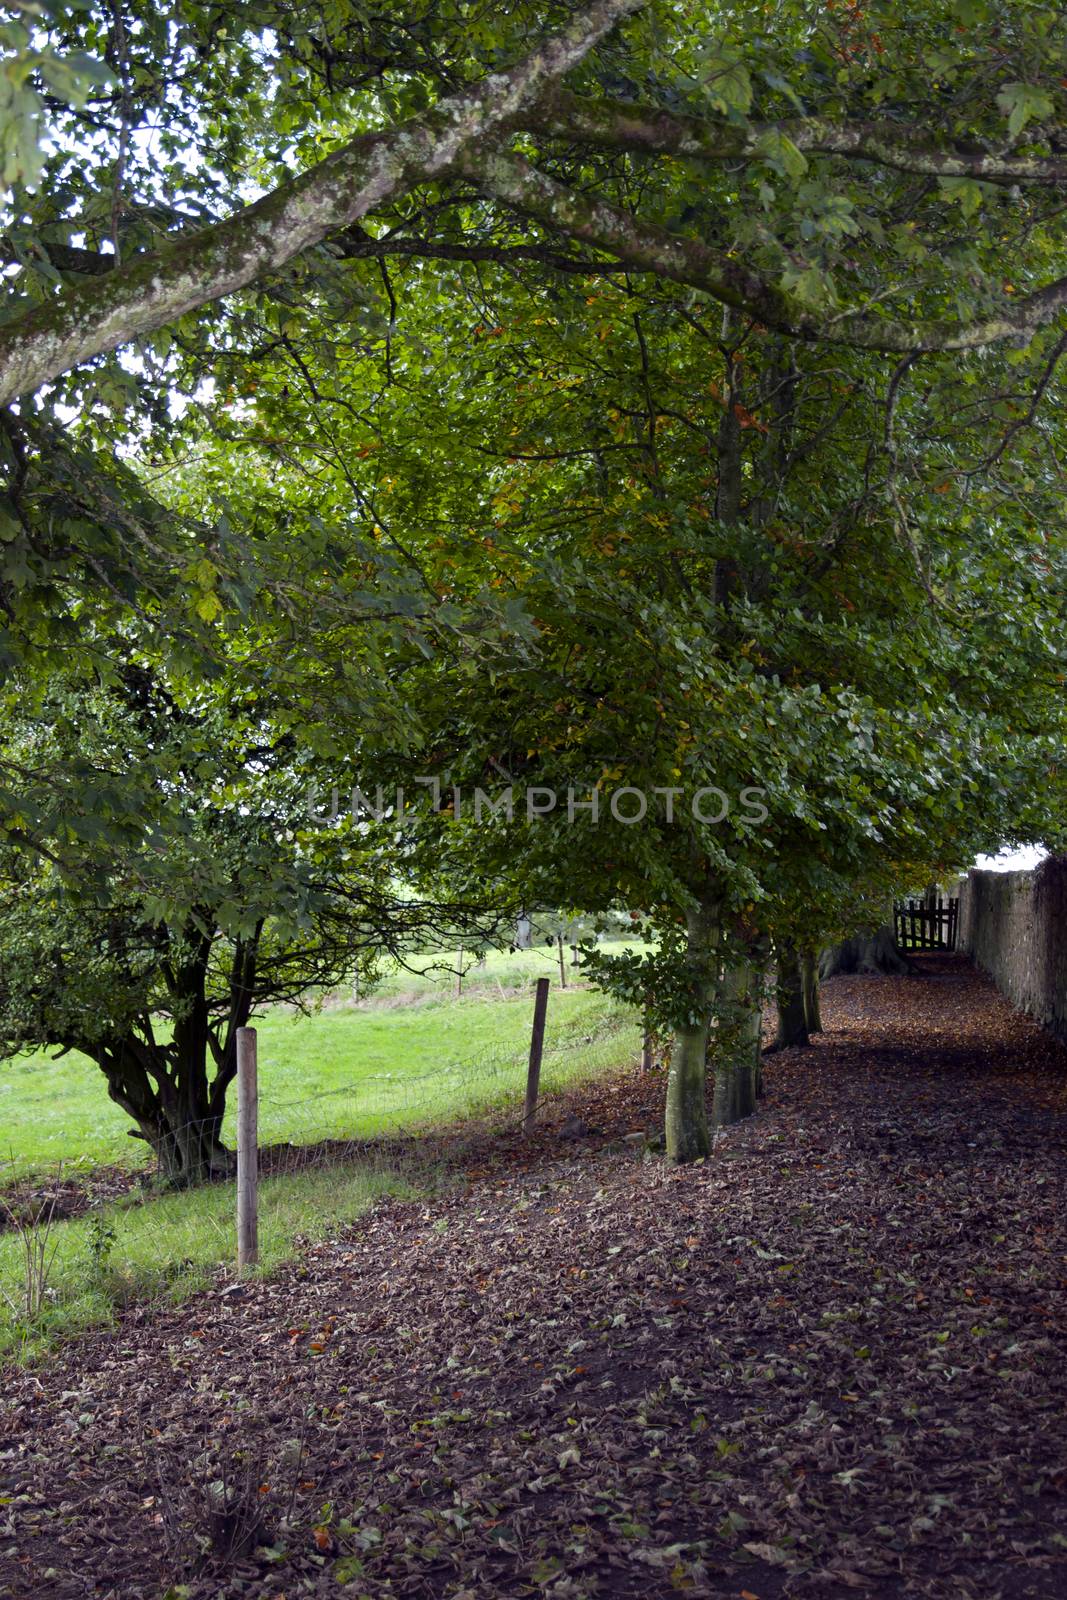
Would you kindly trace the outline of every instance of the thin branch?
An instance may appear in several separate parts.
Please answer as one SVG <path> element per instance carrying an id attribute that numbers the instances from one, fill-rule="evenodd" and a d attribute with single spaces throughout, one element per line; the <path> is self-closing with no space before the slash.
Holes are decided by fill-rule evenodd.
<path id="1" fill-rule="evenodd" d="M 1020 432 L 1034 424 L 1046 393 L 1052 381 L 1059 362 L 1067 351 L 1067 330 L 1055 343 L 1032 397 L 1030 405 L 1025 415 L 1008 428 L 996 448 L 975 467 L 967 470 L 967 477 L 983 474 L 1002 459 L 1011 444 Z"/>
<path id="2" fill-rule="evenodd" d="M 463 242 L 387 234 L 377 238 L 359 229 L 350 229 L 331 238 L 327 247 L 340 260 L 379 259 L 393 257 L 464 262 L 484 262 L 507 266 L 524 261 L 534 262 L 560 272 L 581 275 L 621 274 L 629 270 L 625 263 L 591 257 L 566 255 L 548 245 L 534 244 L 505 245 L 488 242 Z"/>
<path id="3" fill-rule="evenodd" d="M 789 118 L 734 127 L 675 114 L 657 107 L 622 102 L 584 100 L 558 87 L 539 104 L 537 118 L 522 117 L 521 127 L 589 146 L 688 157 L 707 162 L 724 162 L 757 157 L 775 137 L 787 137 L 802 153 L 829 155 L 876 164 L 909 173 L 933 177 L 969 178 L 999 185 L 1067 186 L 1067 160 L 1062 156 L 1049 157 L 994 154 L 958 140 L 937 144 L 928 133 L 886 120 L 835 121 L 816 117 Z"/>
<path id="4" fill-rule="evenodd" d="M 129 142 L 131 115 L 131 86 L 127 38 L 121 0 L 112 0 L 113 24 L 112 37 L 121 86 L 119 142 L 112 188 L 111 211 L 111 236 L 116 268 L 122 264 L 120 230 L 126 166 Z"/>

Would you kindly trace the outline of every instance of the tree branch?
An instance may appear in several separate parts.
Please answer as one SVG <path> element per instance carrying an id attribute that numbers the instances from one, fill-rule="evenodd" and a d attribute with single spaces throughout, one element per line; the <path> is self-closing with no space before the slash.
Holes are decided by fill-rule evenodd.
<path id="1" fill-rule="evenodd" d="M 58 296 L 0 329 L 0 405 L 35 389 L 79 363 L 157 329 L 189 311 L 245 287 L 414 184 L 444 174 L 471 142 L 484 137 L 574 66 L 619 20 L 641 8 L 646 0 L 593 0 L 583 14 L 506 73 L 494 73 L 473 89 L 444 99 L 424 116 L 391 130 L 357 137 L 316 165 L 226 220 L 87 283 L 65 288 Z"/>
<path id="2" fill-rule="evenodd" d="M 674 114 L 656 107 L 622 102 L 585 100 L 557 87 L 539 103 L 533 116 L 522 114 L 511 125 L 588 146 L 688 157 L 707 162 L 723 162 L 759 156 L 762 142 L 776 135 L 788 138 L 802 153 L 832 155 L 874 163 L 905 172 L 936 177 L 958 177 L 999 184 L 1067 185 L 1067 158 L 994 154 L 958 140 L 939 145 L 927 134 L 891 121 L 866 120 L 839 122 L 817 117 L 790 118 L 735 127 Z"/>
<path id="3" fill-rule="evenodd" d="M 486 241 L 464 242 L 400 236 L 393 233 L 379 238 L 354 227 L 328 241 L 330 250 L 341 260 L 378 259 L 393 256 L 432 260 L 489 262 L 506 266 L 519 261 L 532 261 L 557 271 L 582 275 L 610 274 L 628 271 L 624 262 L 563 254 L 547 245 L 531 244 L 504 245 Z"/>
<path id="4" fill-rule="evenodd" d="M 995 448 L 975 467 L 967 470 L 965 476 L 970 477 L 986 472 L 1001 460 L 1018 434 L 1035 423 L 1048 389 L 1051 384 L 1060 361 L 1067 352 L 1067 331 L 1057 340 L 1045 365 L 1025 414 L 1008 428 Z"/>
<path id="5" fill-rule="evenodd" d="M 610 204 L 581 195 L 519 158 L 498 150 L 459 157 L 456 166 L 487 194 L 582 242 L 613 255 L 630 266 L 692 287 L 770 327 L 796 338 L 895 353 L 965 350 L 1012 339 L 1026 342 L 1067 307 L 1067 276 L 1006 307 L 1000 315 L 972 322 L 881 319 L 862 312 L 820 314 L 727 255 L 698 241 L 645 222 Z"/>

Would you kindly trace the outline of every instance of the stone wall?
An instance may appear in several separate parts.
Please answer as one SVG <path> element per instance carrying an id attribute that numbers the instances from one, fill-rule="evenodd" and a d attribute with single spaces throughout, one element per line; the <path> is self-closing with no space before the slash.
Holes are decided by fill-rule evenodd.
<path id="1" fill-rule="evenodd" d="M 989 974 L 1009 1000 L 1067 1043 L 1067 857 L 1049 858 L 1033 872 L 1003 873 L 972 870 L 960 886 L 960 912 L 958 946 Z"/>

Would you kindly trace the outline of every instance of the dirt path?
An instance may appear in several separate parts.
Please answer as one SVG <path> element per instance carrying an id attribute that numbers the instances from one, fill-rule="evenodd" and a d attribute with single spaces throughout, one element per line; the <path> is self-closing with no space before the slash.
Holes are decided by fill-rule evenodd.
<path id="1" fill-rule="evenodd" d="M 83 1341 L 44 1370 L 7 1376 L 0 1439 L 0 1596 L 78 1597 L 207 1596 L 596 1596 L 929 1596 L 1048 1600 L 1067 1594 L 1067 1366 L 1065 1352 L 1067 1057 L 960 962 L 928 957 L 917 979 L 834 980 L 823 998 L 827 1033 L 812 1050 L 771 1058 L 765 1109 L 721 1140 L 710 1163 L 676 1172 L 633 1151 L 544 1132 L 531 1149 L 487 1139 L 467 1155 L 468 1179 L 431 1204 L 390 1202 L 338 1243 L 314 1249 L 278 1280 L 127 1318 L 117 1332 Z M 635 1078 L 581 1114 L 607 1133 L 654 1124 L 663 1083 Z M 247 1519 L 216 1514 L 210 1486 L 226 1460 L 226 1479 L 251 1508 Z M 229 1562 L 183 1566 L 198 1537 L 239 1547 Z"/>

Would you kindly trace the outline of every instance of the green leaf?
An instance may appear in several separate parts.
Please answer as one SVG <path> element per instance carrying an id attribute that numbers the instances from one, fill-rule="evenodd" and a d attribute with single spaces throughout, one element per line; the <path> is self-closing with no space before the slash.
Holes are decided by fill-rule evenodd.
<path id="1" fill-rule="evenodd" d="M 1015 139 L 1032 120 L 1044 121 L 1052 116 L 1054 109 L 1051 97 L 1044 91 L 1033 85 L 1017 82 L 1008 84 L 997 94 L 997 106 L 1008 119 L 1009 135 Z"/>
<path id="2" fill-rule="evenodd" d="M 805 305 L 817 309 L 836 304 L 837 298 L 834 283 L 829 274 L 819 267 L 810 265 L 805 267 L 788 267 L 782 277 L 782 287 Z"/>
<path id="3" fill-rule="evenodd" d="M 704 89 L 714 108 L 727 115 L 734 113 L 744 115 L 749 111 L 752 101 L 752 85 L 748 69 L 728 46 L 704 53 L 701 79 Z"/>
<path id="4" fill-rule="evenodd" d="M 357 1581 L 364 1575 L 364 1562 L 356 1555 L 348 1555 L 337 1560 L 332 1569 L 334 1577 L 337 1583 L 343 1586 Z"/>
<path id="5" fill-rule="evenodd" d="M 768 129 L 758 140 L 754 152 L 775 170 L 783 175 L 796 179 L 802 177 L 808 171 L 808 161 L 793 141 L 776 129 Z"/>
<path id="6" fill-rule="evenodd" d="M 0 542 L 10 543 L 17 539 L 23 531 L 21 523 L 8 496 L 0 496 Z"/>
<path id="7" fill-rule="evenodd" d="M 966 220 L 970 220 L 980 208 L 983 196 L 982 187 L 976 180 L 964 178 L 940 178 L 939 183 L 942 192 L 949 200 L 957 202 L 960 206 Z"/>

